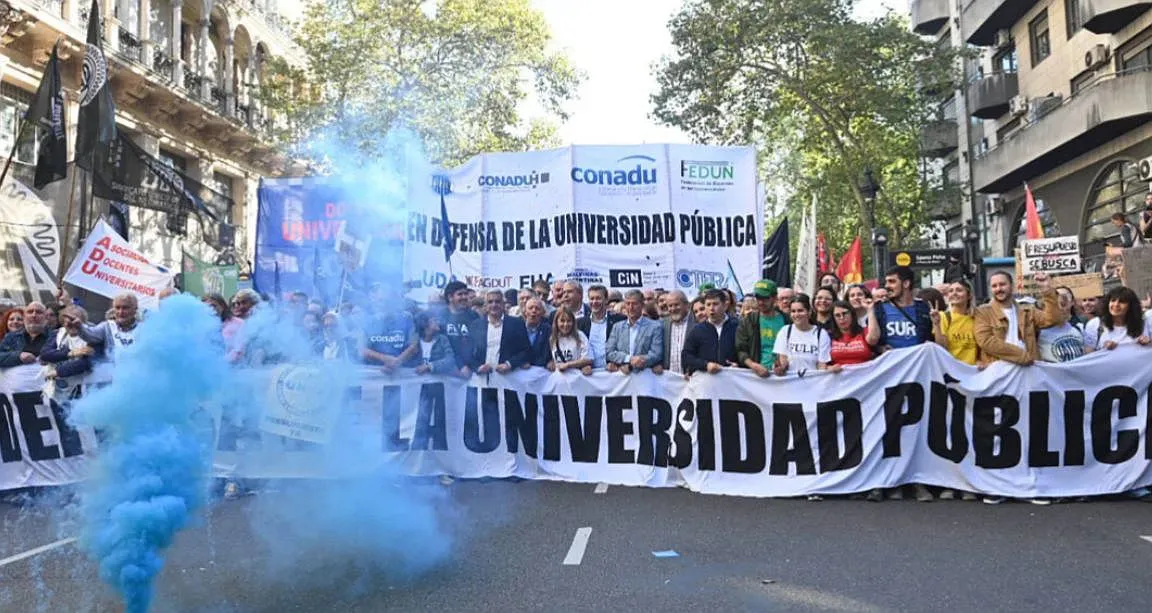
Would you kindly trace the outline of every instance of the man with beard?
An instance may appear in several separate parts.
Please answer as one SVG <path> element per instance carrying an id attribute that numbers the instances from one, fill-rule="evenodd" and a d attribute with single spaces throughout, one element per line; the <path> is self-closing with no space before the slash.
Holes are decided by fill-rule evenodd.
<path id="1" fill-rule="evenodd" d="M 788 319 L 776 308 L 777 296 L 779 291 L 774 281 L 766 279 L 754 283 L 753 294 L 756 300 L 758 309 L 741 320 L 736 334 L 736 348 L 738 364 L 750 369 L 761 377 L 767 377 L 774 367 L 776 357 L 774 350 L 777 333 L 788 323 Z"/>
<path id="2" fill-rule="evenodd" d="M 681 359 L 685 340 L 694 323 L 688 315 L 689 306 L 686 295 L 682 291 L 674 290 L 663 295 L 663 302 L 667 315 L 662 322 L 664 351 L 663 364 L 653 367 L 653 373 L 660 374 L 666 369 L 677 374 L 685 374 Z"/>
<path id="3" fill-rule="evenodd" d="M 24 321 L 24 330 L 8 333 L 0 342 L 0 368 L 8 368 L 36 363 L 38 357 L 49 340 L 46 320 L 47 316 L 47 308 L 39 302 L 31 302 L 23 309 Z"/>
<path id="4" fill-rule="evenodd" d="M 1008 272 L 998 271 L 989 278 L 989 294 L 992 301 L 978 307 L 975 313 L 974 334 L 982 354 L 988 361 L 1003 360 L 1021 365 L 1030 365 L 1039 358 L 1037 340 L 1039 330 L 1063 324 L 1068 317 L 1060 307 L 1057 293 L 1049 287 L 1050 282 L 1046 274 L 1038 274 L 1033 278 L 1042 291 L 1042 309 L 1017 303 L 1014 294 L 1012 277 Z"/>

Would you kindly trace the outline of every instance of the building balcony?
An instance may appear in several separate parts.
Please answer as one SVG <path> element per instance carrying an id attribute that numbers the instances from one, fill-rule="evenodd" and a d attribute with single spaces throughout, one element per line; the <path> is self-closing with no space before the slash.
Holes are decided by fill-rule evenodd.
<path id="1" fill-rule="evenodd" d="M 918 34 L 925 35 L 934 35 L 948 22 L 949 16 L 948 0 L 912 0 L 910 9 L 912 29 Z"/>
<path id="2" fill-rule="evenodd" d="M 1018 21 L 1036 4 L 1038 0 L 970 0 L 963 10 L 961 18 L 963 39 L 974 45 L 987 46 L 994 44 L 997 31 L 1009 28 Z"/>
<path id="3" fill-rule="evenodd" d="M 1152 72 L 1146 67 L 1129 72 L 1109 75 L 1087 85 L 1075 94 L 1018 130 L 973 162 L 974 189 L 983 193 L 1002 193 L 1018 187 L 1024 182 L 1051 170 L 1132 130 L 1152 119 Z"/>
<path id="4" fill-rule="evenodd" d="M 1008 111 L 1010 100 L 1019 93 L 1017 73 L 998 72 L 984 77 L 970 84 L 967 92 L 971 115 L 983 119 L 996 119 Z"/>
<path id="5" fill-rule="evenodd" d="M 956 150 L 959 145 L 958 125 L 955 119 L 942 119 L 928 122 L 921 128 L 920 137 L 920 147 L 923 154 L 927 157 L 944 157 Z"/>
<path id="6" fill-rule="evenodd" d="M 1152 7 L 1152 1 L 1148 0 L 1077 0 L 1085 29 L 1097 34 L 1114 34 L 1122 29 Z"/>
<path id="7" fill-rule="evenodd" d="M 959 186 L 948 186 L 936 190 L 934 195 L 935 199 L 928 205 L 927 214 L 930 220 L 937 221 L 946 221 L 961 217 L 961 209 L 962 191 Z"/>

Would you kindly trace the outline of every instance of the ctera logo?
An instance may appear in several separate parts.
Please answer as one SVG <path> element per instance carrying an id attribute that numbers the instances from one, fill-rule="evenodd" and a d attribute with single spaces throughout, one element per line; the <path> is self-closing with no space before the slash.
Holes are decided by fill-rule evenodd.
<path id="1" fill-rule="evenodd" d="M 618 169 L 597 169 L 573 167 L 571 177 L 574 183 L 598 186 L 603 195 L 616 194 L 638 195 L 655 193 L 657 180 L 656 158 L 643 155 L 633 155 L 621 158 L 616 162 Z"/>
<path id="2" fill-rule="evenodd" d="M 533 171 L 527 174 L 517 175 L 481 175 L 478 179 L 478 185 L 485 191 L 523 191 L 534 189 L 542 184 L 548 183 L 550 179 L 550 173 L 546 172 L 540 173 Z"/>
<path id="3" fill-rule="evenodd" d="M 722 272 L 685 269 L 679 269 L 676 274 L 676 279 L 679 286 L 685 288 L 695 288 L 706 283 L 711 283 L 719 287 L 725 284 L 726 274 Z"/>

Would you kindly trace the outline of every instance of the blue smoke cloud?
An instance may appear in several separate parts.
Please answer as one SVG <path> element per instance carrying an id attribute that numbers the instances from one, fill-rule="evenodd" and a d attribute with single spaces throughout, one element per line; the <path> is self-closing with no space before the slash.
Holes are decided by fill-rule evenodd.
<path id="1" fill-rule="evenodd" d="M 148 611 L 153 597 L 153 582 L 163 565 L 163 553 L 180 529 L 185 528 L 205 502 L 211 457 L 211 422 L 203 410 L 220 384 L 227 385 L 229 372 L 220 347 L 209 340 L 219 336 L 218 323 L 203 304 L 191 297 L 178 296 L 169 299 L 137 329 L 136 342 L 118 355 L 115 382 L 79 400 L 73 408 L 73 421 L 95 428 L 104 440 L 82 491 L 81 513 L 84 521 L 80 539 L 83 547 L 98 564 L 100 577 L 123 597 L 127 613 Z"/>

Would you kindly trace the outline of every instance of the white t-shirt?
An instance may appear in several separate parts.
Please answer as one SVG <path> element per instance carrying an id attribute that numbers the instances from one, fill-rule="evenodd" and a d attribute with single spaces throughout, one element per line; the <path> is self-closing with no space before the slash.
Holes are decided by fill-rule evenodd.
<path id="1" fill-rule="evenodd" d="M 1129 336 L 1126 326 L 1113 328 L 1112 330 L 1103 329 L 1099 318 L 1094 318 L 1085 326 L 1084 337 L 1085 346 L 1093 350 L 1101 350 L 1108 341 L 1112 341 L 1119 345 L 1136 343 L 1136 338 Z M 1149 335 L 1149 325 L 1146 319 L 1142 334 Z"/>
<path id="2" fill-rule="evenodd" d="M 803 331 L 790 324 L 780 330 L 777 334 L 774 347 L 775 354 L 788 356 L 788 373 L 796 373 L 802 370 L 816 370 L 819 363 L 830 363 L 831 338 L 828 332 L 817 326 L 813 326 L 807 331 Z"/>
<path id="3" fill-rule="evenodd" d="M 1077 327 L 1067 322 L 1060 326 L 1041 329 L 1038 334 L 1038 348 L 1040 359 L 1046 362 L 1067 362 L 1083 356 L 1085 352 L 1084 333 Z"/>
<path id="4" fill-rule="evenodd" d="M 425 363 L 429 363 L 431 359 L 432 349 L 435 341 L 430 341 L 420 340 L 421 354 Z"/>
<path id="5" fill-rule="evenodd" d="M 1008 321 L 1008 328 L 1005 340 L 1008 344 L 1013 345 L 1022 349 L 1026 347 L 1024 342 L 1020 337 L 1017 308 L 1013 307 L 1002 309 Z"/>
<path id="6" fill-rule="evenodd" d="M 578 335 L 578 339 L 571 336 L 561 337 L 557 339 L 557 346 L 553 348 L 551 359 L 556 362 L 572 362 L 590 359 L 590 345 L 586 336 L 580 331 L 576 329 L 575 334 Z"/>
<path id="7" fill-rule="evenodd" d="M 487 323 L 487 335 L 486 356 L 485 363 L 492 366 L 499 365 L 499 359 L 500 345 L 503 317 L 499 325 L 495 325 L 489 320 Z"/>

